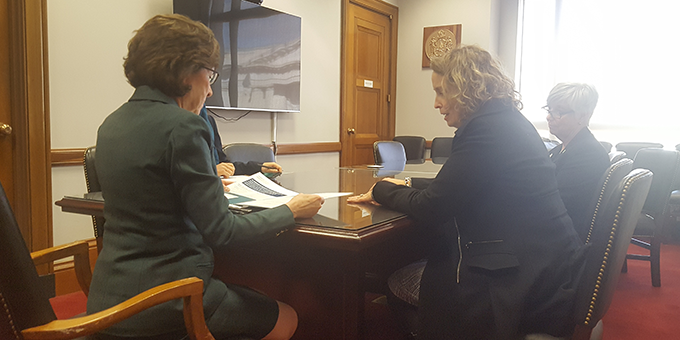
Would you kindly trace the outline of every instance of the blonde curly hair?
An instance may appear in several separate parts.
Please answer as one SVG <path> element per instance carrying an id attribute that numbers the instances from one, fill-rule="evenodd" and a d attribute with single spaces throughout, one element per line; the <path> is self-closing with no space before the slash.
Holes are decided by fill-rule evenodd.
<path id="1" fill-rule="evenodd" d="M 456 48 L 442 57 L 432 59 L 430 66 L 434 72 L 443 76 L 443 89 L 449 103 L 455 106 L 463 114 L 463 119 L 467 120 L 486 102 L 491 99 L 499 99 L 505 103 L 521 110 L 522 106 L 519 93 L 515 90 L 513 81 L 503 72 L 501 64 L 485 50 L 477 46 L 469 45 Z"/>

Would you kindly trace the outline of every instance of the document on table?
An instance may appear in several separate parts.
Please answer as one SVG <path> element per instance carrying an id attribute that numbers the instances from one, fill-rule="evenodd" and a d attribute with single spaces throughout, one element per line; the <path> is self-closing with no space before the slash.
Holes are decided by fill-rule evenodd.
<path id="1" fill-rule="evenodd" d="M 251 176 L 238 176 L 241 178 L 234 178 L 235 182 L 227 186 L 231 190 L 224 195 L 230 200 L 230 204 L 238 204 L 244 206 L 248 206 L 266 208 L 272 208 L 286 203 L 299 193 L 284 188 L 272 181 L 263 174 L 259 172 Z M 335 197 L 347 196 L 353 194 L 348 192 L 337 192 L 335 193 L 316 193 L 325 199 Z"/>

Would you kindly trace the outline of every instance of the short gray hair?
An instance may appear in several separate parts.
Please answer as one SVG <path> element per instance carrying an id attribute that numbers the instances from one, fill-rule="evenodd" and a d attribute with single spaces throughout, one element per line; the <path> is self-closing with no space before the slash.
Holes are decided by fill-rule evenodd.
<path id="1" fill-rule="evenodd" d="M 589 84 L 581 83 L 559 83 L 553 87 L 547 99 L 547 106 L 551 108 L 559 104 L 577 112 L 583 113 L 590 117 L 592 114 L 597 104 L 599 96 L 595 87 Z"/>

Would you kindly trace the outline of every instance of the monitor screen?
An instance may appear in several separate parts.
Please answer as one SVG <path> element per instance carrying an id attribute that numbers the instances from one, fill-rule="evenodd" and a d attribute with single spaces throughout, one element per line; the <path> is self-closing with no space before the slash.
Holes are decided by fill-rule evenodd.
<path id="1" fill-rule="evenodd" d="M 299 112 L 300 108 L 301 18 L 246 1 L 238 0 L 173 0 L 174 12 L 202 22 L 213 31 L 220 45 L 222 56 L 221 63 L 217 70 L 220 74 L 219 78 L 212 86 L 213 94 L 205 103 L 210 108 L 214 108 L 282 112 Z"/>

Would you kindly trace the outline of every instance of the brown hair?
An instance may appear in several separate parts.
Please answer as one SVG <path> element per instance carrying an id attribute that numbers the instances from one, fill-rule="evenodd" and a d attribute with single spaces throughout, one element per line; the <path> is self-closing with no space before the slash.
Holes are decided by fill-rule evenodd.
<path id="1" fill-rule="evenodd" d="M 500 99 L 508 105 L 512 105 L 520 111 L 522 105 L 519 94 L 514 88 L 514 83 L 502 70 L 500 63 L 485 50 L 476 46 L 462 46 L 454 49 L 446 55 L 431 60 L 431 69 L 436 73 L 442 75 L 444 79 L 443 84 L 444 92 L 451 104 L 455 105 L 467 119 L 487 101 L 491 99 Z"/>
<path id="2" fill-rule="evenodd" d="M 135 34 L 128 44 L 128 54 L 123 65 L 127 79 L 134 88 L 145 85 L 155 88 L 167 95 L 174 98 L 183 96 L 190 91 L 191 87 L 183 82 L 186 77 L 198 71 L 203 67 L 216 68 L 220 60 L 219 46 L 212 31 L 203 24 L 180 14 L 156 15 L 147 21 Z"/>

